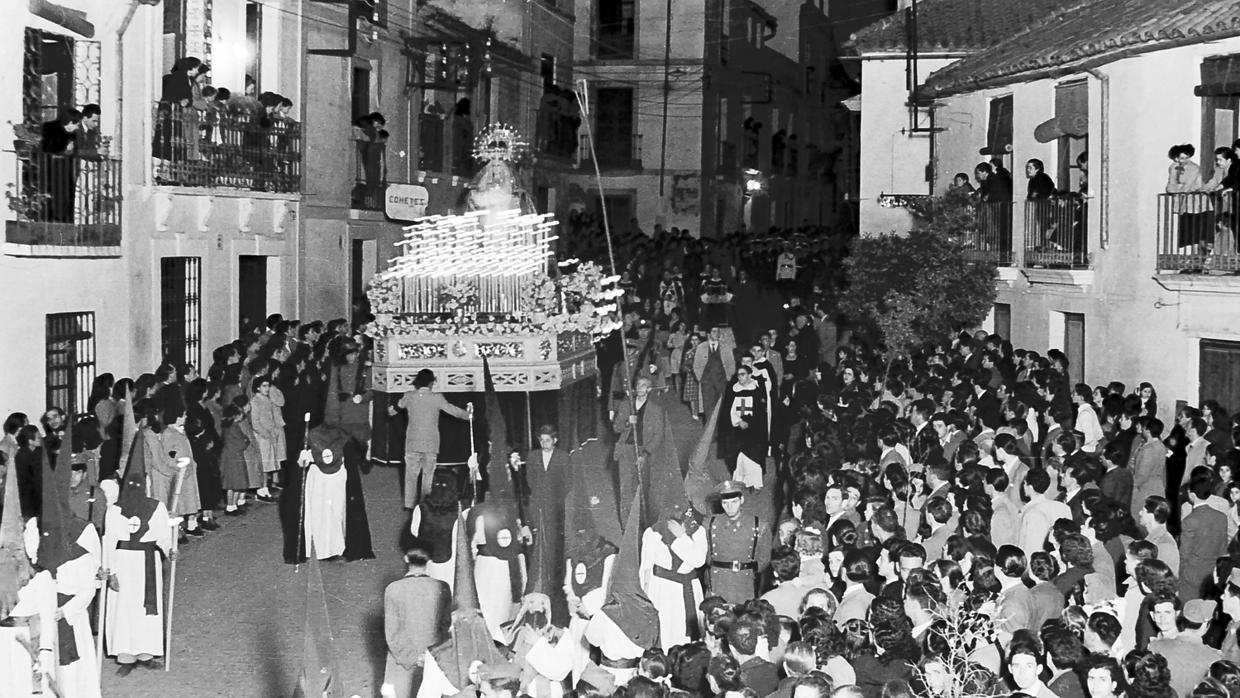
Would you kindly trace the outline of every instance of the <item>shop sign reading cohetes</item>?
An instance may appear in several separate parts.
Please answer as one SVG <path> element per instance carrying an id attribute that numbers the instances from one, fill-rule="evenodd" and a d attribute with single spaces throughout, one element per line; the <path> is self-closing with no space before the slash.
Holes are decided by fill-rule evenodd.
<path id="1" fill-rule="evenodd" d="M 411 221 L 426 215 L 429 199 L 428 190 L 424 186 L 409 184 L 389 184 L 386 190 L 385 197 L 385 213 L 390 219 Z"/>

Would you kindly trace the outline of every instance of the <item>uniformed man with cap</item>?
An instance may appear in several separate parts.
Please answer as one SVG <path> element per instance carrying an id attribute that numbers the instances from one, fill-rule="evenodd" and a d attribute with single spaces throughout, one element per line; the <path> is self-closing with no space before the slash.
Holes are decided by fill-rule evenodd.
<path id="1" fill-rule="evenodd" d="M 709 520 L 707 528 L 709 551 L 707 558 L 707 579 L 711 594 L 723 597 L 731 604 L 739 604 L 756 596 L 756 581 L 759 573 L 770 563 L 770 529 L 755 515 L 742 512 L 745 489 L 739 482 L 729 480 L 720 484 L 717 489 L 723 511 L 723 515 L 713 515 Z"/>

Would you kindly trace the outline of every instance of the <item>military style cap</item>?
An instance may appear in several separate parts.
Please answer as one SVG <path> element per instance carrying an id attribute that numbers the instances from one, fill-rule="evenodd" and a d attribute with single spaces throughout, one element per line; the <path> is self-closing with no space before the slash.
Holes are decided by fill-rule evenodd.
<path id="1" fill-rule="evenodd" d="M 736 497 L 743 496 L 744 492 L 744 487 L 740 482 L 732 480 L 728 480 L 721 483 L 717 486 L 716 491 L 719 495 L 721 499 L 728 499 Z"/>

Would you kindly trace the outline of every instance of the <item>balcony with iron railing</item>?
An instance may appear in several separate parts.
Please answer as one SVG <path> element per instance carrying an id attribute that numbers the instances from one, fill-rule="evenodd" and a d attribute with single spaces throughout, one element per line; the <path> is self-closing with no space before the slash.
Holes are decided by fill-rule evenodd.
<path id="1" fill-rule="evenodd" d="M 993 202 L 978 202 L 976 206 L 976 229 L 965 235 L 961 241 L 967 257 L 976 261 L 993 263 L 1004 267 L 1013 265 L 1012 224 L 1012 201 L 995 201 Z"/>
<path id="2" fill-rule="evenodd" d="M 297 122 L 263 114 L 258 109 L 214 109 L 204 110 L 165 103 L 156 103 L 153 108 L 154 128 L 152 155 L 155 160 L 154 177 L 156 185 L 189 187 L 248 189 L 254 191 L 295 194 L 300 191 L 301 169 L 301 130 Z"/>
<path id="3" fill-rule="evenodd" d="M 21 256 L 119 256 L 121 237 L 121 161 L 102 154 L 54 154 L 31 148 L 20 149 L 16 154 L 16 178 L 5 194 L 12 218 L 6 221 L 6 254 Z"/>
<path id="4" fill-rule="evenodd" d="M 1212 192 L 1168 193 L 1158 195 L 1157 271 L 1185 274 L 1197 273 L 1210 274 L 1240 274 L 1240 255 L 1237 244 L 1237 232 L 1240 228 L 1240 195 L 1233 191 Z"/>
<path id="5" fill-rule="evenodd" d="M 642 170 L 642 135 L 631 133 L 617 137 L 605 137 L 597 139 L 594 145 L 594 155 L 597 159 L 600 170 Z M 589 139 L 588 135 L 581 135 L 578 151 L 582 158 L 582 166 L 589 166 L 589 159 L 591 155 Z"/>
<path id="6" fill-rule="evenodd" d="M 1065 196 L 1034 200 L 1026 200 L 1024 206 L 1024 234 L 1023 267 L 1037 269 L 1087 269 L 1090 265 L 1088 242 L 1088 199 L 1078 196 Z"/>

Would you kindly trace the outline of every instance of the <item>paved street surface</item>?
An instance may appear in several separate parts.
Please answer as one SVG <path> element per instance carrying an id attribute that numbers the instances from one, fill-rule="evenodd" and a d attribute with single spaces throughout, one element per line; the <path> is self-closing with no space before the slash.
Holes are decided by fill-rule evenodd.
<path id="1" fill-rule="evenodd" d="M 302 663 L 306 565 L 299 572 L 281 560 L 281 537 L 275 505 L 257 503 L 245 517 L 221 517 L 222 529 L 183 547 L 178 566 L 171 672 L 140 668 L 121 678 L 112 659 L 104 662 L 103 689 L 106 698 L 277 698 L 291 695 Z M 363 477 L 376 559 L 349 563 L 324 562 L 322 569 L 337 658 L 339 695 L 377 696 L 382 679 L 385 646 L 382 621 L 382 593 L 385 586 L 404 572 L 397 541 L 408 517 L 402 510 L 397 470 L 377 467 Z M 682 460 L 687 459 L 702 429 L 679 404 L 670 410 Z M 612 483 L 613 478 L 596 455 L 581 465 L 589 482 Z M 598 493 L 615 511 L 613 487 L 598 487 Z M 599 455 L 606 449 L 597 443 L 584 452 Z"/>

